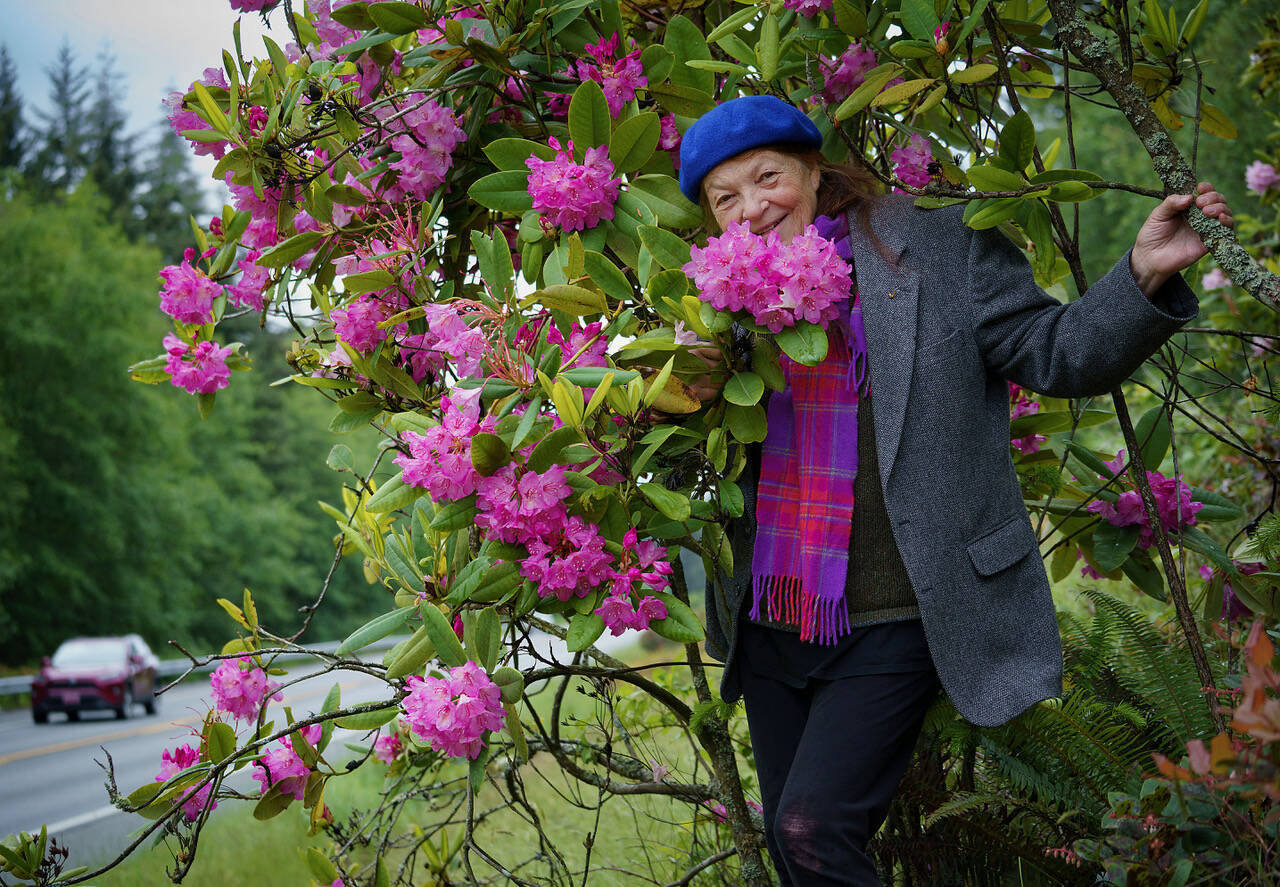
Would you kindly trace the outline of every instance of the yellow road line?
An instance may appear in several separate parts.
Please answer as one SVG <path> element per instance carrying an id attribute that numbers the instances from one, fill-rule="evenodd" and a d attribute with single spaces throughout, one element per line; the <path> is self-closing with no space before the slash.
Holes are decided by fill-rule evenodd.
<path id="1" fill-rule="evenodd" d="M 170 729 L 204 721 L 204 715 L 193 715 L 184 719 L 150 724 L 106 734 L 100 734 L 0 755 L 0 766 L 23 760 L 61 752 L 91 745 L 97 745 L 113 740 L 163 732 Z M 302 698 L 324 695 L 319 691 L 298 691 L 288 696 L 282 704 L 293 705 Z M 359 681 L 338 685 L 342 691 L 358 685 Z"/>

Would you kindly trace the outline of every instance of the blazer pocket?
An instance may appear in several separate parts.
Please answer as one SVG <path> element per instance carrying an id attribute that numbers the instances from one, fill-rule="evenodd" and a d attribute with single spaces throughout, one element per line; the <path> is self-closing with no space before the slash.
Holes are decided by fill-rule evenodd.
<path id="1" fill-rule="evenodd" d="M 1026 514 L 1018 514 L 967 545 L 966 550 L 975 569 L 981 576 L 991 576 L 1015 564 L 1037 548 L 1037 539 Z"/>

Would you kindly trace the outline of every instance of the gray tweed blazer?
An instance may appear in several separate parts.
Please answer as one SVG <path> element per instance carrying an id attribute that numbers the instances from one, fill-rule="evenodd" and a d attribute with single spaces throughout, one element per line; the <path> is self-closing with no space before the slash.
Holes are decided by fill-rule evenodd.
<path id="1" fill-rule="evenodd" d="M 962 716 L 981 727 L 1002 724 L 1031 705 L 1061 693 L 1062 654 L 1049 583 L 1009 453 L 1008 380 L 1048 396 L 1077 397 L 1104 394 L 1129 376 L 1199 309 L 1196 297 L 1177 275 L 1148 301 L 1130 272 L 1128 253 L 1078 300 L 1064 305 L 1038 288 L 1023 252 L 996 230 L 974 231 L 962 223 L 960 206 L 925 212 L 907 198 L 887 197 L 871 208 L 871 226 L 890 255 L 886 257 L 852 224 L 855 269 L 863 307 L 881 484 L 892 528 L 917 597 L 932 658 L 943 685 Z M 756 467 L 751 459 L 740 481 L 746 500 L 745 514 L 730 527 L 735 571 L 708 584 L 708 652 L 725 663 L 720 693 L 729 702 L 741 695 L 735 655 L 739 622 L 748 607 L 755 522 Z"/>

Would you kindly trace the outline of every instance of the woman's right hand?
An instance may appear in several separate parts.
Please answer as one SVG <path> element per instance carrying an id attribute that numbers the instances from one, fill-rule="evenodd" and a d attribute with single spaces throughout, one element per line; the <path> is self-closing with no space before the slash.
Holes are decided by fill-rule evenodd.
<path id="1" fill-rule="evenodd" d="M 690 389 L 700 402 L 705 405 L 713 401 L 719 396 L 724 384 L 725 377 L 723 373 L 712 373 L 718 368 L 724 368 L 723 357 L 719 349 L 713 346 L 708 345 L 690 349 L 689 353 L 699 358 L 707 365 L 708 373 L 697 378 L 690 383 Z"/>

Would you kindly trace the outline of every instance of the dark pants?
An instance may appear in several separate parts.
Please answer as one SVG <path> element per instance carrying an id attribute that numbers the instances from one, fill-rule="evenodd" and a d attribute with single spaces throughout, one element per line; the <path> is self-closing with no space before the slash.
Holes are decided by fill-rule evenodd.
<path id="1" fill-rule="evenodd" d="M 768 848 L 784 887 L 824 887 L 838 885 L 879 886 L 879 877 L 864 848 L 885 818 L 891 800 L 908 765 L 925 715 L 940 687 L 933 670 L 898 674 L 879 674 L 827 680 L 812 679 L 802 690 L 742 671 L 743 691 L 762 797 Z"/>

